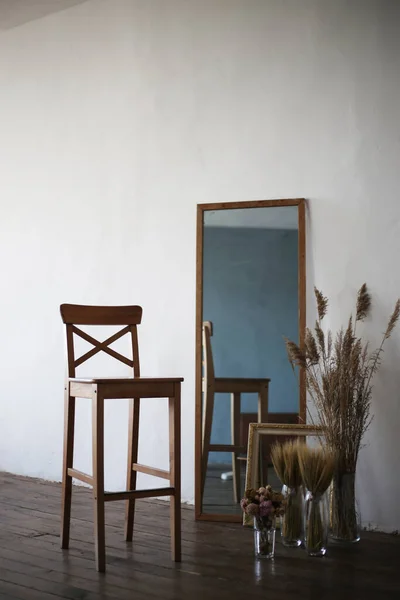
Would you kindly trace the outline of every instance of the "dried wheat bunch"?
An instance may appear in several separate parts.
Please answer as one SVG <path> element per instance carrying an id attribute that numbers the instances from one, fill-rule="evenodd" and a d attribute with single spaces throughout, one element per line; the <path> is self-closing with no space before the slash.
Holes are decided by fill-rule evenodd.
<path id="1" fill-rule="evenodd" d="M 336 460 L 334 453 L 322 447 L 316 448 L 310 448 L 305 443 L 298 447 L 298 456 L 300 468 L 304 484 L 311 494 L 307 513 L 306 544 L 307 550 L 312 553 L 317 553 L 321 551 L 325 544 L 327 528 L 327 523 L 323 522 L 322 506 L 320 500 L 329 487 L 333 477 Z"/>
<path id="2" fill-rule="evenodd" d="M 284 443 L 275 443 L 271 450 L 271 459 L 275 470 L 281 482 L 289 488 L 297 488 L 302 485 L 302 480 L 298 456 L 298 444 L 297 440 L 291 440 Z"/>

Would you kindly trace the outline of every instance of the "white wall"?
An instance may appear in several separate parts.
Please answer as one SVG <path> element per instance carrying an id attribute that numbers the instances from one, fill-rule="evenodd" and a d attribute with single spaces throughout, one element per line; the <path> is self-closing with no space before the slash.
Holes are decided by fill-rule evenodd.
<path id="1" fill-rule="evenodd" d="M 62 301 L 89 303 L 141 303 L 145 311 L 140 336 L 143 374 L 184 376 L 183 413 L 183 497 L 193 499 L 195 240 L 196 203 L 303 196 L 311 200 L 308 267 L 309 289 L 316 281 L 333 301 L 331 324 L 337 326 L 346 317 L 356 288 L 366 279 L 374 296 L 375 318 L 368 328 L 375 342 L 400 288 L 397 260 L 400 249 L 399 161 L 400 119 L 400 4 L 394 0 L 145 0 L 94 0 L 0 34 L 0 76 L 1 328 L 0 469 L 53 479 L 60 479 L 63 411 L 63 338 L 58 306 Z M 398 431 L 400 427 L 399 376 L 395 373 L 400 353 L 400 330 L 386 348 L 384 367 L 376 381 L 374 408 L 376 415 L 358 470 L 364 520 L 388 530 L 400 528 Z M 124 486 L 126 406 L 112 402 L 107 409 L 108 488 Z M 145 402 L 141 461 L 166 467 L 166 405 Z M 77 448 L 78 466 L 90 469 L 89 408 L 82 402 Z"/>
<path id="2" fill-rule="evenodd" d="M 56 12 L 61 11 L 86 1 L 87 0 L 0 0 L 0 30 L 12 28 Z"/>

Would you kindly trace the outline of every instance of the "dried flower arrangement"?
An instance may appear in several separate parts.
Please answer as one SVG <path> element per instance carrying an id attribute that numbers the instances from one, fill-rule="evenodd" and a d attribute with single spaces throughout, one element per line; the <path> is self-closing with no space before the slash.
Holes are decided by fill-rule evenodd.
<path id="1" fill-rule="evenodd" d="M 241 500 L 240 504 L 243 511 L 248 515 L 253 517 L 260 528 L 272 528 L 275 518 L 284 514 L 284 498 L 282 494 L 273 490 L 271 486 L 269 486 L 259 488 L 258 490 L 246 490 L 244 498 Z"/>
<path id="2" fill-rule="evenodd" d="M 298 449 L 299 445 L 297 440 L 293 440 L 282 443 L 275 443 L 271 450 L 271 459 L 275 470 L 281 482 L 286 488 L 286 495 L 285 512 L 282 524 L 282 538 L 284 545 L 297 547 L 302 543 L 304 535 L 304 501 L 303 482 L 299 462 Z"/>
<path id="3" fill-rule="evenodd" d="M 240 504 L 243 511 L 248 515 L 254 518 L 255 551 L 256 557 L 271 558 L 274 556 L 275 542 L 275 524 L 276 518 L 282 516 L 284 512 L 284 499 L 282 494 L 273 490 L 271 486 L 262 487 L 257 490 L 252 489 L 246 490 L 245 495 Z"/>
<path id="4" fill-rule="evenodd" d="M 289 359 L 293 367 L 298 366 L 304 368 L 306 375 L 306 387 L 316 409 L 319 421 L 323 428 L 327 445 L 336 455 L 332 497 L 332 535 L 338 539 L 352 541 L 357 539 L 357 517 L 355 503 L 355 472 L 362 439 L 372 420 L 371 413 L 372 380 L 380 365 L 384 344 L 392 334 L 400 315 L 400 298 L 396 303 L 380 345 L 376 350 L 370 351 L 368 342 L 364 342 L 357 334 L 356 329 L 357 323 L 364 321 L 371 309 L 371 297 L 364 283 L 358 292 L 355 317 L 351 315 L 346 329 L 340 328 L 333 342 L 332 331 L 324 332 L 322 328 L 322 322 L 327 313 L 328 299 L 315 287 L 318 316 L 314 330 L 306 329 L 304 349 L 289 340 L 285 340 Z"/>
<path id="5" fill-rule="evenodd" d="M 298 444 L 298 458 L 303 482 L 309 493 L 307 504 L 306 548 L 309 553 L 314 556 L 320 556 L 324 555 L 326 550 L 328 518 L 327 514 L 324 515 L 325 506 L 323 497 L 329 486 L 332 480 L 335 466 L 335 455 L 330 451 L 323 447 L 311 448 L 305 444 Z"/>

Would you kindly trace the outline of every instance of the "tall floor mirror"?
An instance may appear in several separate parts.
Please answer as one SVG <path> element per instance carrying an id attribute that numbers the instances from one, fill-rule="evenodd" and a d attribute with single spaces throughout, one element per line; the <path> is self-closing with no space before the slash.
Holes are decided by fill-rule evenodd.
<path id="1" fill-rule="evenodd" d="M 285 337 L 302 343 L 305 329 L 305 199 L 290 199 L 198 205 L 197 220 L 196 381 L 196 446 L 195 451 L 196 473 L 195 507 L 197 520 L 241 522 L 240 500 L 243 496 L 247 453 L 248 427 L 251 422 L 292 423 L 305 422 L 306 399 L 304 373 L 294 374 L 288 361 L 284 341 Z M 260 476 L 264 482 L 275 483 L 269 452 L 274 440 L 263 436 L 263 446 L 260 450 Z"/>

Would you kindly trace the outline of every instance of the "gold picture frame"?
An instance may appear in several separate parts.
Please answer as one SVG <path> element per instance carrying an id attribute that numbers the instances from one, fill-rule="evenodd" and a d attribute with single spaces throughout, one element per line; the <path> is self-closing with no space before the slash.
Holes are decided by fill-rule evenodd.
<path id="1" fill-rule="evenodd" d="M 258 489 L 260 483 L 257 478 L 259 478 L 260 442 L 260 435 L 275 435 L 306 437 L 323 437 L 323 427 L 316 425 L 294 424 L 251 423 L 249 426 L 248 445 L 246 469 L 245 489 Z M 245 514 L 243 516 L 243 525 L 250 526 L 253 524 L 253 518 Z"/>

